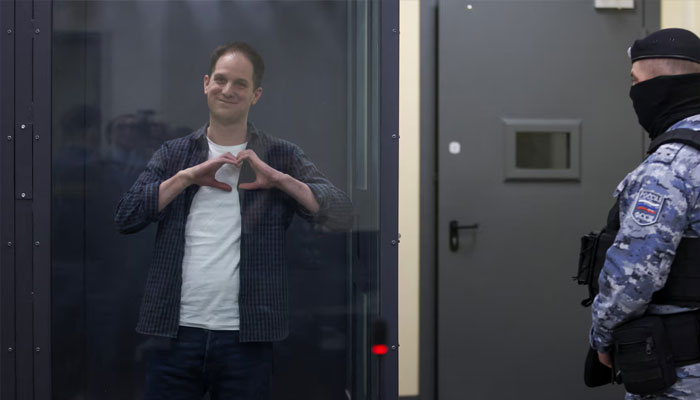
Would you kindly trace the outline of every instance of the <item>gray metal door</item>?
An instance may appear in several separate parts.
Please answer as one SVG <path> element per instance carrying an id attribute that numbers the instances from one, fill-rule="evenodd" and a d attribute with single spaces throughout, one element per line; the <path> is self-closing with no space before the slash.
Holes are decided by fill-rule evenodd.
<path id="1" fill-rule="evenodd" d="M 625 51 L 634 39 L 642 35 L 646 17 L 647 29 L 658 23 L 658 9 L 637 1 L 633 10 L 597 10 L 593 1 L 466 1 L 447 0 L 439 2 L 439 103 L 438 328 L 438 387 L 439 399 L 620 399 L 621 388 L 587 389 L 581 379 L 591 312 L 578 304 L 588 292 L 571 281 L 577 264 L 579 236 L 603 226 L 615 186 L 643 157 L 644 137 L 629 102 L 629 61 Z M 459 249 L 452 251 L 449 244 L 449 226 L 451 221 L 474 228 L 459 231 Z"/>

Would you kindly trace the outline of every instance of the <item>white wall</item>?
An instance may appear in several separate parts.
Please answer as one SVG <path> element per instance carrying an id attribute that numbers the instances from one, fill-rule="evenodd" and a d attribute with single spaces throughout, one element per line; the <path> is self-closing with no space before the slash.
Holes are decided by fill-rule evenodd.
<path id="1" fill-rule="evenodd" d="M 415 396 L 419 394 L 419 307 L 420 303 L 419 288 L 420 245 L 419 241 L 420 193 L 420 70 L 420 0 L 400 0 L 400 77 L 399 120 L 400 130 L 399 195 L 399 231 L 402 235 L 399 250 L 399 340 L 400 344 L 399 361 L 399 395 L 404 396 Z"/>
<path id="2" fill-rule="evenodd" d="M 668 28 L 674 27 L 678 28 L 684 28 L 700 34 L 700 0 L 662 0 L 661 5 L 661 28 Z"/>

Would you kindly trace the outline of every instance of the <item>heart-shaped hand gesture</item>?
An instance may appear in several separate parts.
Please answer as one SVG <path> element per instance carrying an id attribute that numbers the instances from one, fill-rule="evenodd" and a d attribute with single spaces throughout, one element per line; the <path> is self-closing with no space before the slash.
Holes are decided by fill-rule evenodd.
<path id="1" fill-rule="evenodd" d="M 194 184 L 201 186 L 208 186 L 217 188 L 223 190 L 228 191 L 232 190 L 231 186 L 216 180 L 215 177 L 216 172 L 225 164 L 237 165 L 237 158 L 230 153 L 227 152 L 217 157 L 182 171 L 182 175 L 185 177 L 187 185 Z"/>
<path id="2" fill-rule="evenodd" d="M 271 167 L 259 158 L 253 150 L 247 149 L 238 153 L 233 164 L 240 168 L 245 161 L 247 161 L 253 170 L 256 176 L 256 181 L 249 183 L 243 183 L 239 184 L 239 188 L 248 190 L 265 189 L 278 187 L 279 181 L 283 174 Z"/>

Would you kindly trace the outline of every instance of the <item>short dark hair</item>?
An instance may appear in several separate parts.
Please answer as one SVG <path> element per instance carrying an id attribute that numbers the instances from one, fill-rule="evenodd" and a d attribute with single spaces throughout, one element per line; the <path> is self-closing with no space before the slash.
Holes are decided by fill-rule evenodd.
<path id="1" fill-rule="evenodd" d="M 239 53 L 244 55 L 253 65 L 253 84 L 256 89 L 261 86 L 265 68 L 263 60 L 259 53 L 249 44 L 241 41 L 234 41 L 227 44 L 217 47 L 213 52 L 211 56 L 209 75 L 212 74 L 219 59 L 224 55 L 230 53 Z"/>
<path id="2" fill-rule="evenodd" d="M 646 67 L 654 76 L 669 75 L 676 75 L 700 73 L 700 64 L 689 60 L 669 58 L 651 58 L 647 59 L 642 59 L 635 62 L 644 62 Z"/>

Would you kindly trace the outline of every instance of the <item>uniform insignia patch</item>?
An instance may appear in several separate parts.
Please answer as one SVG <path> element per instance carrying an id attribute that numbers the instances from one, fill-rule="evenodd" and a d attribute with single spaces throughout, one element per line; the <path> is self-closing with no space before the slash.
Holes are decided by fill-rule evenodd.
<path id="1" fill-rule="evenodd" d="M 664 203 L 665 197 L 655 192 L 647 190 L 642 190 L 638 195 L 632 214 L 633 218 L 637 224 L 644 226 L 654 224 L 658 219 Z"/>

